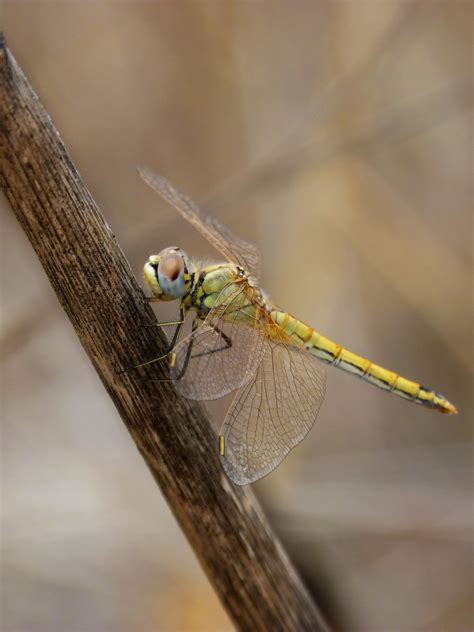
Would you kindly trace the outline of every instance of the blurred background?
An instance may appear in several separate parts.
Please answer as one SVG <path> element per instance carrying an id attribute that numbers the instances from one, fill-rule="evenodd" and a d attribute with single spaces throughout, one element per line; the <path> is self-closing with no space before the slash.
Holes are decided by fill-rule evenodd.
<path id="1" fill-rule="evenodd" d="M 140 182 L 134 166 L 144 164 L 167 177 L 240 235 L 257 244 L 263 255 L 262 285 L 278 304 L 351 349 L 445 394 L 462 412 L 457 418 L 442 416 L 390 396 L 334 369 L 329 371 L 327 396 L 315 428 L 277 471 L 253 487 L 300 572 L 336 630 L 463 632 L 472 629 L 472 451 L 471 212 L 472 4 L 468 2 L 197 2 L 52 2 L 4 1 L 0 24 L 9 45 L 56 124 L 78 168 L 109 223 L 138 277 L 148 255 L 176 243 L 196 257 L 218 257 L 196 232 Z M 2 630 L 133 631 L 224 631 L 233 629 L 77 340 L 25 236 L 2 197 L 2 579 Z M 217 429 L 226 411 L 223 402 L 211 408 Z"/>

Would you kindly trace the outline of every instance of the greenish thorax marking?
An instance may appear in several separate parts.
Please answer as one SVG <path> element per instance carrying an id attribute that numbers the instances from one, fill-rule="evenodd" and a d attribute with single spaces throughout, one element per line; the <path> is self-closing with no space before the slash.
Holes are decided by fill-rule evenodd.
<path id="1" fill-rule="evenodd" d="M 201 270 L 196 270 L 195 284 L 190 296 L 191 306 L 195 308 L 200 312 L 208 313 L 213 306 L 218 302 L 223 302 L 236 292 L 235 273 L 233 266 L 225 264 L 218 264 L 220 265 L 209 266 Z"/>

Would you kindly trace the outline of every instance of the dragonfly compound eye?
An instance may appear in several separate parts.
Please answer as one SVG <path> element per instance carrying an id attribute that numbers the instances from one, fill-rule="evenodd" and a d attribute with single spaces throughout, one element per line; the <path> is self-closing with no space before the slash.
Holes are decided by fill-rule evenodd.
<path id="1" fill-rule="evenodd" d="M 184 266 L 182 258 L 177 254 L 171 253 L 165 255 L 161 257 L 158 268 L 158 272 L 160 276 L 166 277 L 170 281 L 176 281 L 180 275 L 184 270 Z"/>
<path id="2" fill-rule="evenodd" d="M 158 283 L 163 293 L 163 300 L 172 300 L 182 298 L 185 292 L 184 267 L 184 263 L 182 257 L 178 254 L 174 252 L 170 252 L 161 256 L 159 262 L 157 270 L 157 277 Z"/>

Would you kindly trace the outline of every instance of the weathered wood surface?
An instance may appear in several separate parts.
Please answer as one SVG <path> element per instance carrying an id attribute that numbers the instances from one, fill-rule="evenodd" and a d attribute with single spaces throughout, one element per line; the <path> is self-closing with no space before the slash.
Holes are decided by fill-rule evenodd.
<path id="1" fill-rule="evenodd" d="M 217 453 L 215 436 L 201 408 L 179 397 L 169 383 L 149 382 L 135 370 L 119 376 L 116 371 L 134 359 L 163 353 L 165 342 L 157 329 L 136 326 L 145 322 L 154 322 L 155 318 L 141 291 L 119 246 L 73 164 L 50 118 L 2 39 L 0 43 L 0 102 L 1 184 L 14 212 L 27 235 L 52 285 L 82 344 L 213 586 L 237 628 L 245 630 L 325 630 L 329 629 L 272 531 L 250 489 L 234 486 L 223 473 Z"/>

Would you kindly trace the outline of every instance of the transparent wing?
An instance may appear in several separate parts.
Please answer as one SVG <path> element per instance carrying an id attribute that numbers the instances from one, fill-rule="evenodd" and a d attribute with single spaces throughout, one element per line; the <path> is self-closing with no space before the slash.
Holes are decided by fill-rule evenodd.
<path id="1" fill-rule="evenodd" d="M 244 283 L 223 302 L 217 305 L 211 310 L 204 323 L 194 332 L 178 344 L 174 350 L 175 362 L 171 370 L 171 376 L 178 391 L 186 398 L 199 400 L 209 400 L 221 397 L 247 384 L 253 378 L 262 359 L 264 351 L 265 329 L 265 312 L 261 313 L 261 309 L 254 305 L 248 295 L 248 286 Z"/>
<path id="2" fill-rule="evenodd" d="M 260 260 L 258 252 L 255 246 L 236 236 L 225 226 L 213 218 L 204 215 L 194 201 L 184 194 L 175 189 L 166 179 L 154 173 L 147 168 L 138 168 L 138 172 L 144 181 L 160 195 L 180 212 L 182 216 L 194 226 L 229 262 L 237 264 L 257 278 L 260 271 Z"/>
<path id="3" fill-rule="evenodd" d="M 241 485 L 250 483 L 268 474 L 280 464 L 292 448 L 302 441 L 313 425 L 324 397 L 326 380 L 325 370 L 316 359 L 302 351 L 290 348 L 282 344 L 265 341 L 265 353 L 255 378 L 237 393 L 225 419 L 221 433 L 224 437 L 225 447 L 223 458 L 224 469 L 230 478 L 237 484 Z"/>

